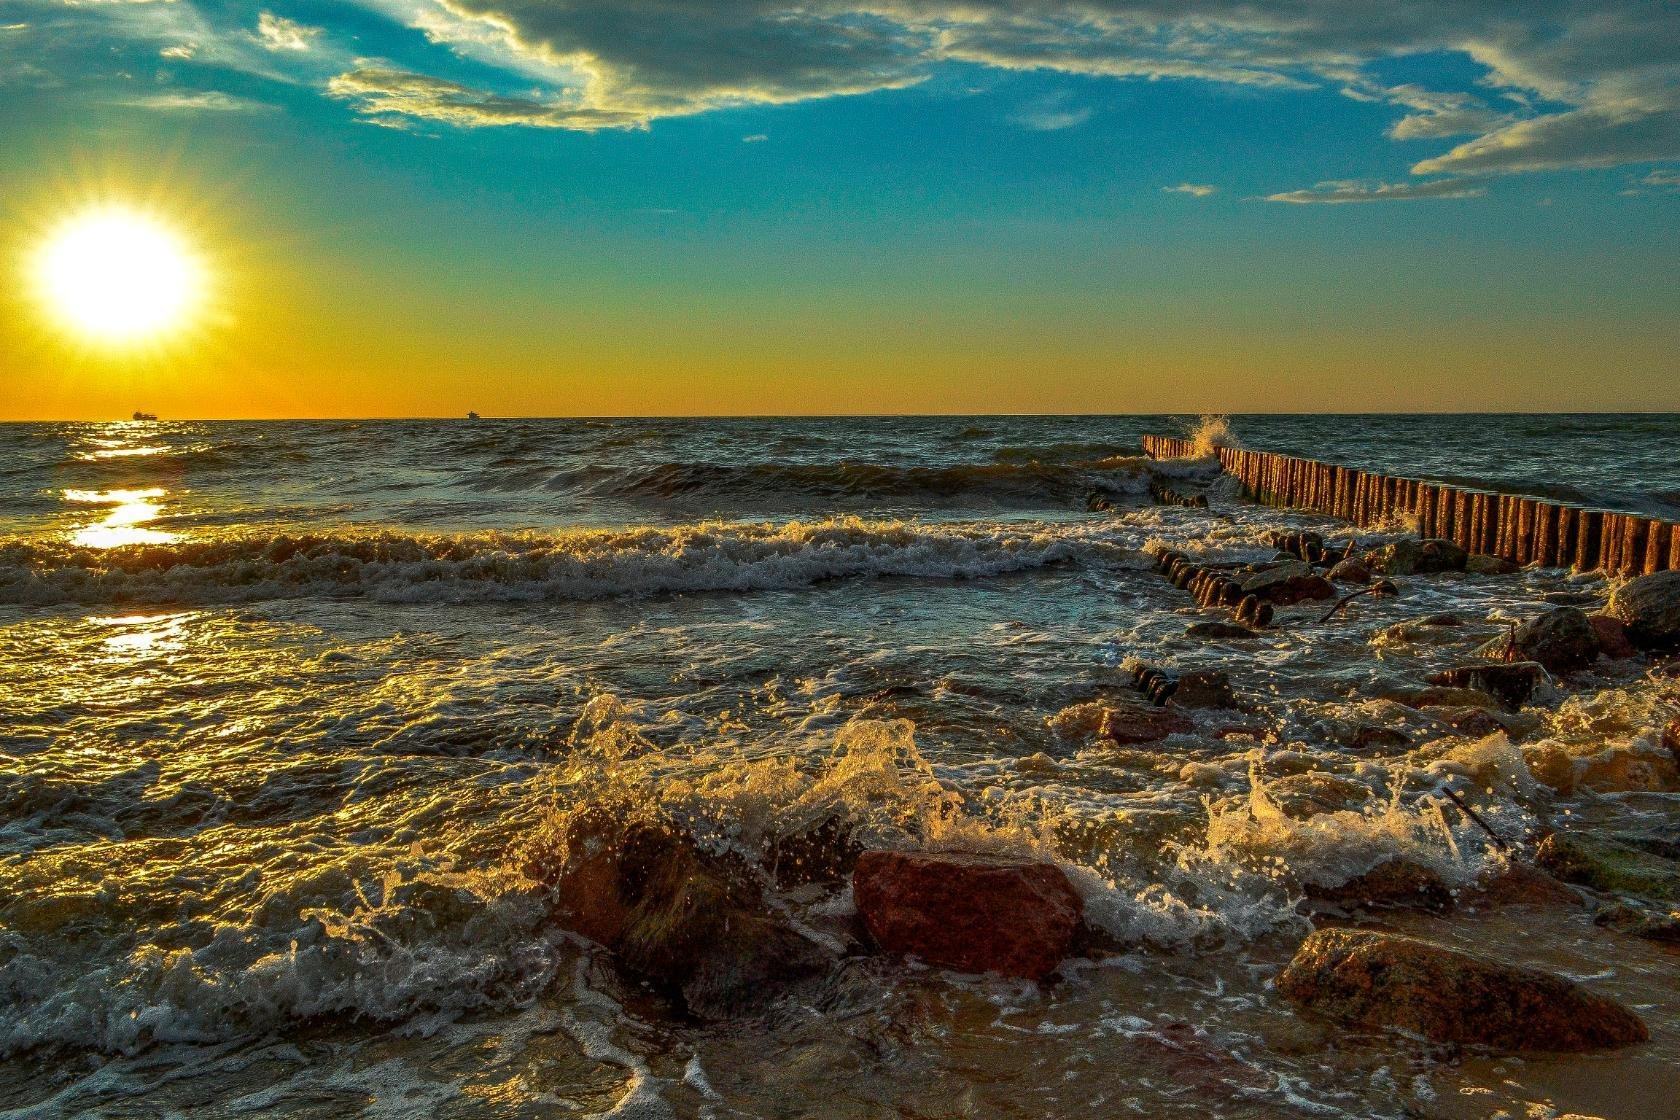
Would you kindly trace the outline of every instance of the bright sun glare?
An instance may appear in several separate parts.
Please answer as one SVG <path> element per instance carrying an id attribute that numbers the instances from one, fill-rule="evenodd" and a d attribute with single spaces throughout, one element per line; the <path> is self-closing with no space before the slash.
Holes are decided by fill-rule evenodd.
<path id="1" fill-rule="evenodd" d="M 108 345 L 133 344 L 153 340 L 187 326 L 203 299 L 205 278 L 202 262 L 177 232 L 150 215 L 121 206 L 107 205 L 77 213 L 53 229 L 41 244 L 35 257 L 36 280 L 43 303 L 62 325 L 85 341 Z"/>

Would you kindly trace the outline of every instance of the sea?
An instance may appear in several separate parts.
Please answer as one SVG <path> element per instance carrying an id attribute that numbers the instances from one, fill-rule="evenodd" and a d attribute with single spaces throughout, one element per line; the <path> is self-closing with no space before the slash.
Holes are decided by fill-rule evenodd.
<path id="1" fill-rule="evenodd" d="M 1151 462 L 1140 437 L 1154 432 L 1680 520 L 1680 416 L 1670 415 L 968 417 L 35 423 L 0 424 L 0 1117 L 540 1118 L 1344 1117 L 1538 1120 L 1680 1116 L 1680 953 L 1596 924 L 1588 907 L 1495 905 L 1475 893 L 1549 828 L 1676 837 L 1680 800 L 1657 730 L 1680 711 L 1680 677 L 1646 660 L 1608 661 L 1554 682 L 1492 734 L 1458 708 L 1418 699 L 1425 678 L 1553 604 L 1601 605 L 1612 587 L 1602 574 L 1546 570 L 1402 577 L 1398 596 L 1284 608 L 1257 640 L 1193 637 L 1191 624 L 1216 619 L 1154 570 L 1152 550 L 1244 563 L 1272 558 L 1269 532 L 1293 528 L 1374 547 L 1413 530 L 1402 522 L 1370 529 L 1248 503 L 1208 457 Z M 857 954 L 823 983 L 750 1018 L 700 1020 L 616 969 L 606 951 L 555 925 L 526 853 L 554 819 L 589 804 L 645 806 L 747 856 L 789 814 L 840 811 L 873 846 L 1032 853 L 1067 870 L 1104 944 L 1040 985 Z M 1347 1031 L 1295 1012 L 1272 989 L 1326 891 L 1397 855 L 1427 866 L 1462 895 L 1452 911 L 1355 913 L 1352 920 L 1563 973 L 1635 1007 L 1651 1027 L 1651 1044 L 1594 1056 L 1508 1056 Z M 1121 747 L 1093 734 L 1101 704 L 1131 697 L 1137 665 L 1226 671 L 1238 699 L 1161 742 Z M 793 920 L 844 920 L 852 900 L 842 884 L 794 889 L 773 899 Z M 1209 498 L 1205 510 L 1152 503 L 1151 481 Z M 1475 802 L 1480 823 L 1446 804 L 1447 786 Z"/>

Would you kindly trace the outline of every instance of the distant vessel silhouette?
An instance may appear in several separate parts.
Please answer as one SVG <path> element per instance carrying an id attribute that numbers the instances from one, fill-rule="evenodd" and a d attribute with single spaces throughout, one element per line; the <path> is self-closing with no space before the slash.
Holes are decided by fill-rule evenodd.
<path id="1" fill-rule="evenodd" d="M 467 419 L 472 420 L 476 420 L 480 419 L 480 415 L 475 411 L 469 411 L 467 415 Z"/>
<path id="2" fill-rule="evenodd" d="M 132 415 L 133 421 L 154 421 L 158 420 L 158 415 L 137 410 Z"/>

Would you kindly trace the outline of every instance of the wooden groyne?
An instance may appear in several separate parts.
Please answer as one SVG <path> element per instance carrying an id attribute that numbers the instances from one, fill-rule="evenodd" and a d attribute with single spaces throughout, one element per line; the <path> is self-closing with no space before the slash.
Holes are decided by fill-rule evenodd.
<path id="1" fill-rule="evenodd" d="M 1642 516 L 1381 474 L 1308 459 L 1236 448 L 1215 448 L 1221 468 L 1241 481 L 1246 498 L 1270 505 L 1311 510 L 1364 526 L 1376 526 L 1400 516 L 1415 519 L 1420 537 L 1450 540 L 1470 552 L 1497 556 L 1522 566 L 1530 563 L 1623 575 L 1647 574 L 1680 567 L 1680 532 L 1675 524 Z M 1152 459 L 1187 458 L 1196 453 L 1193 441 L 1176 437 L 1143 436 L 1143 449 Z"/>

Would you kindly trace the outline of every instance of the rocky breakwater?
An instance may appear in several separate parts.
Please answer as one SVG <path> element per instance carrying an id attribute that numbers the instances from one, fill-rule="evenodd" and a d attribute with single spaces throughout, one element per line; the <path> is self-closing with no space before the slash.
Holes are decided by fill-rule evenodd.
<path id="1" fill-rule="evenodd" d="M 1376 1031 L 1395 1030 L 1435 1043 L 1480 1045 L 1503 1051 L 1573 1052 L 1632 1045 L 1649 1040 L 1648 1029 L 1638 1016 L 1620 1004 L 1561 977 L 1472 955 L 1411 937 L 1349 929 L 1324 929 L 1311 934 L 1276 981 L 1279 994 L 1302 1010 L 1346 1026 Z"/>

